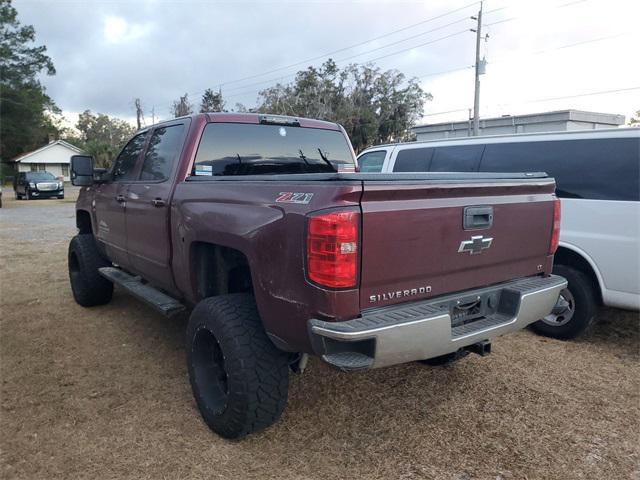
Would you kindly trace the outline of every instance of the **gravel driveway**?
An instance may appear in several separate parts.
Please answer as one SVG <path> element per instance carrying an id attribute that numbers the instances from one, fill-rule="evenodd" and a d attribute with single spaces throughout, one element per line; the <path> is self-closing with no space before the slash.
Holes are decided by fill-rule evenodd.
<path id="1" fill-rule="evenodd" d="M 637 479 L 640 446 L 640 342 L 638 314 L 605 308 L 596 326 L 579 341 L 564 342 L 538 337 L 528 330 L 496 340 L 490 357 L 470 356 L 453 366 L 434 368 L 413 364 L 360 373 L 340 373 L 313 359 L 304 375 L 292 375 L 289 406 L 279 424 L 239 442 L 224 441 L 208 430 L 200 419 L 187 380 L 183 342 L 184 320 L 167 320 L 118 290 L 110 305 L 85 310 L 73 302 L 67 278 L 66 250 L 69 239 L 75 234 L 73 195 L 64 200 L 6 201 L 0 212 L 0 454 L 2 478 L 129 478 L 174 479 L 192 478 L 393 479 Z"/>

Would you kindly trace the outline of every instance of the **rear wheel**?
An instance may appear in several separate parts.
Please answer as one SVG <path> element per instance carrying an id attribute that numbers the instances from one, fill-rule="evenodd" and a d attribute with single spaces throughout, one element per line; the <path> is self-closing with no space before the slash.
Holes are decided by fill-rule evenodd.
<path id="1" fill-rule="evenodd" d="M 71 240 L 68 252 L 68 266 L 71 286 L 74 298 L 77 303 L 85 307 L 89 307 L 108 303 L 112 299 L 113 289 L 113 283 L 100 275 L 98 269 L 110 265 L 101 255 L 96 245 L 95 240 L 92 234 L 78 234 Z"/>
<path id="2" fill-rule="evenodd" d="M 572 339 L 577 337 L 585 331 L 594 321 L 598 307 L 595 286 L 589 277 L 581 271 L 565 265 L 556 265 L 553 272 L 568 279 L 568 286 L 561 291 L 559 298 L 552 312 L 542 319 L 532 324 L 531 328 L 537 333 L 542 335 L 560 339 Z"/>
<path id="3" fill-rule="evenodd" d="M 279 418 L 287 403 L 288 387 L 289 356 L 276 348 L 266 335 L 257 311 L 253 297 L 248 294 L 232 294 L 204 299 L 197 304 L 189 319 L 186 342 L 188 370 L 194 395 L 202 417 L 210 428 L 225 438 L 239 438 L 272 425 Z"/>

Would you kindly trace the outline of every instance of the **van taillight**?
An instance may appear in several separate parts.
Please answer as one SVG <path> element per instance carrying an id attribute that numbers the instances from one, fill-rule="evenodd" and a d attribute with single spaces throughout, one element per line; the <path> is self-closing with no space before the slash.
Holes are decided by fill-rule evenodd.
<path id="1" fill-rule="evenodd" d="M 309 280 L 323 286 L 331 288 L 344 288 L 355 287 L 357 282 L 358 249 L 359 231 L 359 213 L 352 211 L 334 211 L 327 213 L 313 216 L 309 218 L 307 232 L 307 275 Z"/>
<path id="2" fill-rule="evenodd" d="M 553 225 L 551 239 L 549 249 L 549 254 L 555 254 L 558 247 L 559 241 L 560 232 L 561 210 L 561 205 L 559 199 L 555 199 L 554 202 L 553 221 Z"/>

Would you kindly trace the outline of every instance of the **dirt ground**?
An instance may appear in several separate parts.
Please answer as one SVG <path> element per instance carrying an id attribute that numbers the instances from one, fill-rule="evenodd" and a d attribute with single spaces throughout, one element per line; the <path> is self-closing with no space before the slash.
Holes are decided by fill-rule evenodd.
<path id="1" fill-rule="evenodd" d="M 67 277 L 66 252 L 68 241 L 75 232 L 72 194 L 65 200 L 12 201 L 5 190 L 4 208 L 0 209 L 0 421 L 1 477 L 30 479 L 73 478 L 134 478 L 167 479 L 206 478 L 268 479 L 273 478 L 312 479 L 376 478 L 395 479 L 640 479 L 640 339 L 638 314 L 610 309 L 603 310 L 597 325 L 582 340 L 567 342 L 545 339 L 526 331 L 495 340 L 490 357 L 470 356 L 453 366 L 436 368 L 413 364 L 354 374 L 340 373 L 313 359 L 305 374 L 292 376 L 289 405 L 279 424 L 239 442 L 225 441 L 209 431 L 199 417 L 187 379 L 183 341 L 184 321 L 167 320 L 119 290 L 111 305 L 86 310 L 73 302 Z"/>

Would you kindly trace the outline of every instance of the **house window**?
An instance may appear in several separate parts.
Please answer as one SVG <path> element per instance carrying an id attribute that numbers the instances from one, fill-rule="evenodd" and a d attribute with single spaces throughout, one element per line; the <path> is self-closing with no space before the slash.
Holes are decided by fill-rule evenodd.
<path id="1" fill-rule="evenodd" d="M 38 165 L 33 163 L 31 164 L 30 165 L 30 171 L 37 171 L 38 169 Z"/>
<path id="2" fill-rule="evenodd" d="M 69 175 L 69 165 L 65 164 L 62 164 L 61 167 L 62 171 L 62 175 L 65 177 L 68 177 Z"/>
<path id="3" fill-rule="evenodd" d="M 46 170 L 46 165 L 44 164 L 39 164 L 37 165 L 38 171 L 42 171 Z"/>

